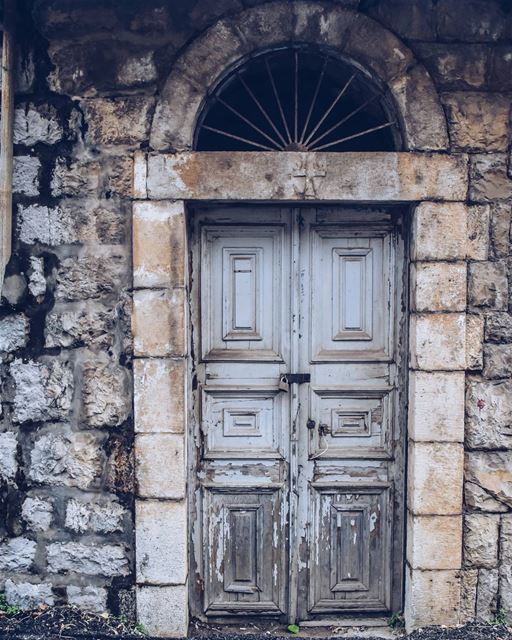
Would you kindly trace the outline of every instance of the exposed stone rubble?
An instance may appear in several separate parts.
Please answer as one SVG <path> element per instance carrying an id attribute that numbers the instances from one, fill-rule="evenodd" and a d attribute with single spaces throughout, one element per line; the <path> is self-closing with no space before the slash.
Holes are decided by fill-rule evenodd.
<path id="1" fill-rule="evenodd" d="M 134 588 L 133 500 L 135 492 L 133 443 L 131 306 L 132 302 L 131 241 L 133 156 L 166 139 L 159 131 L 150 132 L 160 92 L 181 49 L 219 19 L 251 6 L 264 5 L 270 13 L 243 33 L 256 47 L 272 24 L 287 19 L 262 0 L 155 0 L 139 3 L 106 1 L 30 0 L 23 4 L 22 60 L 16 74 L 13 255 L 4 283 L 0 313 L 0 487 L 3 499 L 0 523 L 0 589 L 11 603 L 23 607 L 68 602 L 92 611 L 132 612 Z M 336 0 L 336 6 L 362 12 L 390 30 L 413 54 L 398 56 L 388 79 L 406 104 L 411 102 L 410 87 L 400 85 L 400 72 L 421 62 L 432 76 L 448 121 L 449 152 L 457 158 L 460 175 L 469 175 L 469 190 L 463 192 L 443 233 L 452 254 L 444 262 L 417 258 L 415 310 L 425 315 L 418 321 L 416 339 L 433 342 L 431 311 L 448 308 L 440 338 L 454 359 L 462 357 L 461 343 L 473 357 L 461 365 L 461 379 L 448 373 L 444 385 L 455 393 L 466 384 L 465 433 L 451 437 L 449 411 L 432 403 L 437 427 L 446 440 L 464 442 L 465 468 L 461 621 L 475 619 L 489 621 L 502 609 L 512 624 L 512 344 L 510 227 L 512 214 L 511 110 L 512 74 L 512 17 L 501 0 L 384 0 L 378 1 Z M 141 408 L 142 420 L 166 419 L 178 433 L 182 398 L 170 398 L 165 386 L 184 372 L 168 372 L 156 357 L 134 367 L 161 368 L 160 383 L 150 397 L 160 396 L 158 411 L 148 403 Z M 186 72 L 194 79 L 177 87 L 195 101 L 206 63 L 218 53 L 206 47 L 203 60 L 190 62 Z M 168 300 L 160 291 L 151 299 L 136 291 L 138 319 L 168 312 Z M 428 450 L 445 470 L 458 465 L 448 446 Z M 467 210 L 471 248 L 462 256 L 457 246 L 466 229 L 455 222 Z M 421 113 L 415 126 L 428 141 L 432 134 L 430 113 Z M 426 570 L 413 586 L 419 593 L 438 588 Z M 158 603 L 178 613 L 181 603 L 161 589 Z M 169 335 L 169 351 L 183 352 L 185 335 Z M 155 607 L 155 594 L 149 586 L 139 596 L 143 607 Z M 162 483 L 147 464 L 140 467 L 148 482 Z M 185 456 L 169 437 L 169 450 L 181 465 Z M 467 311 L 470 316 L 464 332 L 456 314 Z M 183 123 L 196 116 L 192 111 L 173 115 Z M 452 296 L 439 293 L 448 282 L 457 290 Z M 424 209 L 435 223 L 438 203 Z M 425 234 L 423 243 L 435 246 L 436 237 Z M 460 180 L 452 179 L 450 190 L 460 190 Z M 468 271 L 468 290 L 458 286 Z M 373 54 L 365 41 L 361 57 Z M 426 76 L 414 75 L 420 88 Z M 151 450 L 151 437 L 140 443 Z"/>

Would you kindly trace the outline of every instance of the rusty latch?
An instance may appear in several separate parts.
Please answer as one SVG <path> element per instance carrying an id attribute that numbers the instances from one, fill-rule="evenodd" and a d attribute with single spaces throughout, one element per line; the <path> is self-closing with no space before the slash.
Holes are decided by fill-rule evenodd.
<path id="1" fill-rule="evenodd" d="M 281 374 L 279 382 L 279 389 L 284 391 L 288 391 L 289 385 L 292 384 L 301 384 L 310 382 L 311 377 L 309 373 L 288 373 L 284 374 Z"/>

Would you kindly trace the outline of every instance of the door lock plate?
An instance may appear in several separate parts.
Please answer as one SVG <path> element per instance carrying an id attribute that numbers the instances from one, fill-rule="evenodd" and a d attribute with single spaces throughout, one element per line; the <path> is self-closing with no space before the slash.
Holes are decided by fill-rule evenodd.
<path id="1" fill-rule="evenodd" d="M 286 384 L 298 384 L 309 383 L 311 378 L 310 373 L 288 373 L 281 375 L 280 381 Z"/>

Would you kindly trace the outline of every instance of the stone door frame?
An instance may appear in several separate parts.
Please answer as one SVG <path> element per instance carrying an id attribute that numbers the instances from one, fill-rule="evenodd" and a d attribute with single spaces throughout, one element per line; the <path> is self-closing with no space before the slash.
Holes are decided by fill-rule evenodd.
<path id="1" fill-rule="evenodd" d="M 151 634 L 159 635 L 185 635 L 188 623 L 187 544 L 194 531 L 187 524 L 186 461 L 190 374 L 190 339 L 188 304 L 187 202 L 244 202 L 357 204 L 362 202 L 383 204 L 408 203 L 413 204 L 410 241 L 409 392 L 405 619 L 409 628 L 431 624 L 454 624 L 458 622 L 462 539 L 462 510 L 465 370 L 478 366 L 480 355 L 474 345 L 483 343 L 483 324 L 478 316 L 466 315 L 467 259 L 482 259 L 485 248 L 477 226 L 486 223 L 465 204 L 468 182 L 468 156 L 437 153 L 266 153 L 185 152 L 173 154 L 137 153 L 135 160 L 135 194 L 133 228 L 134 290 L 133 316 L 137 500 L 136 505 L 136 568 L 138 617 Z"/>
<path id="2" fill-rule="evenodd" d="M 322 0 L 277 0 L 233 14 L 217 22 L 187 46 L 175 62 L 157 104 L 150 137 L 150 153 L 136 152 L 134 167 L 133 252 L 134 305 L 133 309 L 136 484 L 136 572 L 138 617 L 152 635 L 184 636 L 188 625 L 187 545 L 194 531 L 187 528 L 186 468 L 189 368 L 187 202 L 287 203 L 308 202 L 321 204 L 404 203 L 412 204 L 410 269 L 408 453 L 405 616 L 408 628 L 433 624 L 456 624 L 459 620 L 462 514 L 465 371 L 480 366 L 483 335 L 482 318 L 466 313 L 467 261 L 488 258 L 482 227 L 489 223 L 481 208 L 464 205 L 468 189 L 468 156 L 450 153 L 444 110 L 429 74 L 403 42 L 377 22 L 360 13 Z M 237 153 L 192 151 L 196 125 L 204 104 L 221 79 L 255 52 L 292 43 L 316 45 L 355 65 L 388 89 L 401 125 L 405 152 L 373 153 Z"/>

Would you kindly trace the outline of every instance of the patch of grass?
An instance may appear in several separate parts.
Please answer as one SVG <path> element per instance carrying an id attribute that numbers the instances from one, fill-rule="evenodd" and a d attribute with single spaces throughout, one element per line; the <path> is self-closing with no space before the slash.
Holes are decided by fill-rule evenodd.
<path id="1" fill-rule="evenodd" d="M 147 635 L 147 631 L 142 623 L 138 623 L 133 627 L 133 631 L 136 633 L 143 635 Z"/>
<path id="2" fill-rule="evenodd" d="M 504 608 L 500 608 L 496 613 L 494 618 L 490 621 L 491 626 L 506 627 L 507 625 L 507 612 Z"/>
<path id="3" fill-rule="evenodd" d="M 17 606 L 8 604 L 6 597 L 4 593 L 0 593 L 0 613 L 7 615 L 15 615 L 21 612 L 21 609 Z"/>
<path id="4" fill-rule="evenodd" d="M 405 626 L 405 621 L 402 613 L 401 612 L 397 612 L 392 614 L 392 615 L 388 620 L 388 626 L 392 629 L 397 629 L 404 628 Z"/>

